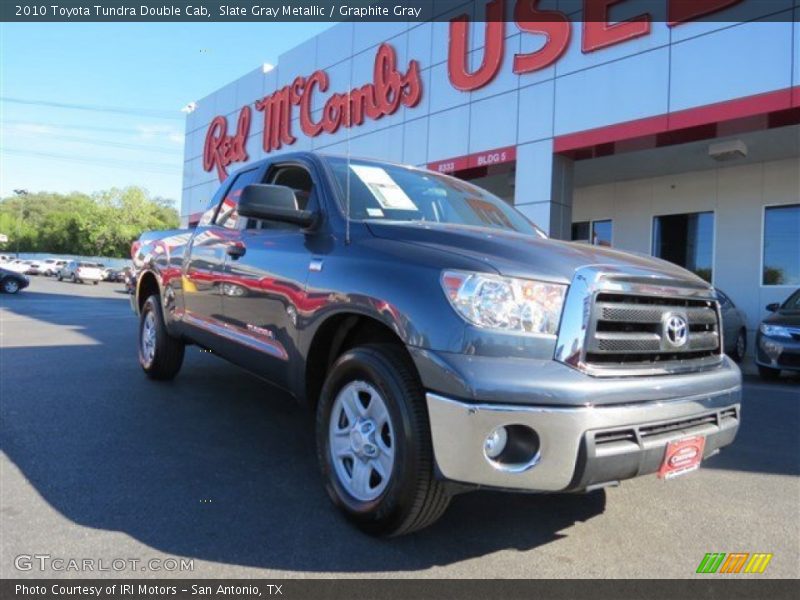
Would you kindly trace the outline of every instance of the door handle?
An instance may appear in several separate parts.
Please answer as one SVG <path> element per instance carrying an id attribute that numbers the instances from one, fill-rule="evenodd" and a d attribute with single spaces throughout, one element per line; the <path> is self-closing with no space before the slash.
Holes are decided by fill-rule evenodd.
<path id="1" fill-rule="evenodd" d="M 242 242 L 229 244 L 226 248 L 226 253 L 230 256 L 235 260 L 243 256 L 246 252 L 246 247 Z"/>

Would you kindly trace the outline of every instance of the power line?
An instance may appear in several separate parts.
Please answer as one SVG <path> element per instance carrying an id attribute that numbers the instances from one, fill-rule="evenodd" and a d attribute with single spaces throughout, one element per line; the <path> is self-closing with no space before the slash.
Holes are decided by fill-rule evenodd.
<path id="1" fill-rule="evenodd" d="M 11 103 L 55 108 L 96 112 L 105 112 L 165 119 L 179 120 L 183 117 L 174 111 L 156 109 L 139 109 L 135 108 L 85 104 L 65 103 L 42 100 L 24 99 L 8 97 L 0 97 L 0 102 L 6 102 Z"/>
<path id="2" fill-rule="evenodd" d="M 140 134 L 147 133 L 147 127 L 139 128 L 122 128 L 78 125 L 67 125 L 58 123 L 46 122 L 36 122 L 17 120 L 10 120 L 0 119 L 0 126 L 11 125 L 34 127 L 46 127 L 84 131 L 91 131 L 115 133 Z M 170 132 L 156 131 L 153 133 L 168 133 Z"/>
<path id="3" fill-rule="evenodd" d="M 182 153 L 182 148 L 178 147 L 171 149 L 153 145 L 121 142 L 106 140 L 101 140 L 79 136 L 75 136 L 55 134 L 31 132 L 16 132 L 22 135 L 36 137 L 46 140 L 58 140 L 83 144 L 105 146 L 133 150 L 142 150 L 175 156 L 180 156 Z"/>
<path id="4" fill-rule="evenodd" d="M 7 154 L 40 158 L 46 158 L 57 161 L 106 166 L 108 167 L 125 169 L 129 171 L 133 171 L 166 174 L 176 174 L 180 173 L 180 168 L 176 165 L 171 165 L 167 163 L 161 163 L 147 162 L 132 160 L 118 160 L 106 158 L 100 158 L 33 151 L 9 148 L 3 148 L 2 154 Z"/>

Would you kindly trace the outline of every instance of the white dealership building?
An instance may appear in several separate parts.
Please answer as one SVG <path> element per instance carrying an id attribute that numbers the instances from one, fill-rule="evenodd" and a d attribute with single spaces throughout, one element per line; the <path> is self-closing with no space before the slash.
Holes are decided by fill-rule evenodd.
<path id="1" fill-rule="evenodd" d="M 282 55 L 275 67 L 261 66 L 198 101 L 187 119 L 181 213 L 184 224 L 194 224 L 227 174 L 246 163 L 283 152 L 311 150 L 374 158 L 428 167 L 470 180 L 506 199 L 553 236 L 660 256 L 698 272 L 724 291 L 747 313 L 750 342 L 767 303 L 781 301 L 800 285 L 800 0 L 699 0 L 695 3 L 656 2 L 671 11 L 668 18 L 658 17 L 633 0 L 597 3 L 590 23 L 559 18 L 586 8 L 580 0 L 539 1 L 539 10 L 559 10 L 542 21 L 514 19 L 517 0 L 479 0 L 475 2 L 433 2 L 443 16 L 426 23 L 341 22 Z M 498 11 L 510 17 L 505 21 L 483 22 Z"/>

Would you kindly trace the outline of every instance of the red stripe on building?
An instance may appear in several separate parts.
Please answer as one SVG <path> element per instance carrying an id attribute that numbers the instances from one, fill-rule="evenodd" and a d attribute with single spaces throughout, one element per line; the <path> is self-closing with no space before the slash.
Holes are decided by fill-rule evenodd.
<path id="1" fill-rule="evenodd" d="M 736 99 L 656 116 L 584 131 L 558 136 L 554 139 L 554 152 L 565 153 L 594 146 L 682 130 L 694 127 L 709 125 L 787 110 L 800 107 L 800 86 Z"/>
<path id="2" fill-rule="evenodd" d="M 510 146 L 492 150 L 430 163 L 426 166 L 430 170 L 445 173 L 450 173 L 462 171 L 470 169 L 508 163 L 516 160 L 516 146 Z"/>

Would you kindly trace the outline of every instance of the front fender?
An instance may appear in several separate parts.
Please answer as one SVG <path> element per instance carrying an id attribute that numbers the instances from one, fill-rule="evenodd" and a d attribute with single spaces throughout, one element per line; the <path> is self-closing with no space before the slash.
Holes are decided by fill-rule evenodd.
<path id="1" fill-rule="evenodd" d="M 310 273 L 307 282 L 304 307 L 299 307 L 298 328 L 309 343 L 323 322 L 336 315 L 348 313 L 370 317 L 390 328 L 407 346 L 453 352 L 460 352 L 464 346 L 466 324 L 450 305 L 441 286 L 442 258 L 429 250 L 410 245 L 381 240 L 379 246 L 364 240 L 324 259 L 322 270 Z M 446 261 L 444 268 L 468 268 L 456 257 Z"/>

